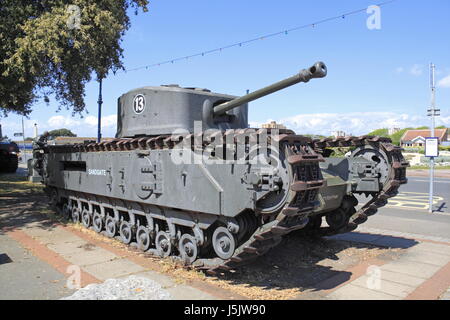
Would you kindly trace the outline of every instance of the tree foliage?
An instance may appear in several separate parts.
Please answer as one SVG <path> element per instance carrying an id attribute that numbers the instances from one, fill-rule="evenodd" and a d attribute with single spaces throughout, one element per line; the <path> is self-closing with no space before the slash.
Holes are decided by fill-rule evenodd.
<path id="1" fill-rule="evenodd" d="M 71 130 L 64 128 L 60 128 L 62 129 L 56 129 L 48 132 L 50 137 L 76 137 L 77 135 L 70 131 Z"/>
<path id="2" fill-rule="evenodd" d="M 377 129 L 367 134 L 373 136 L 389 137 L 388 129 L 386 128 L 382 128 L 384 129 Z"/>
<path id="3" fill-rule="evenodd" d="M 388 129 L 386 128 L 381 129 L 377 129 L 369 133 L 368 135 L 378 136 L 387 137 L 391 139 L 394 144 L 399 145 L 400 145 L 400 142 L 401 138 L 407 130 L 425 130 L 430 128 L 426 126 L 422 126 L 420 127 L 414 128 L 410 127 L 402 129 L 395 133 L 391 135 L 388 134 Z M 444 126 L 441 127 L 445 128 Z"/>
<path id="4" fill-rule="evenodd" d="M 130 20 L 128 14 L 129 8 L 133 8 L 136 15 L 140 9 L 147 11 L 148 0 L 100 0 L 96 1 L 82 0 L 43 0 L 39 1 L 27 0 L 1 0 L 0 7 L 0 108 L 4 114 L 11 112 L 26 115 L 30 113 L 32 104 L 41 98 L 53 94 L 60 105 L 77 113 L 84 111 L 85 84 L 90 81 L 93 73 L 99 79 L 103 79 L 110 71 L 115 72 L 123 67 L 121 60 L 123 56 L 123 50 L 120 45 L 121 39 L 130 26 Z"/>

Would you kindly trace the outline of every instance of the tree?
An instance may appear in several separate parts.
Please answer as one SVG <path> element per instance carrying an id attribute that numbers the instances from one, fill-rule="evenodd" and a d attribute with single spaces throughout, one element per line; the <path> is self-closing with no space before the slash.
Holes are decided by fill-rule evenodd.
<path id="1" fill-rule="evenodd" d="M 367 134 L 371 136 L 376 136 L 389 137 L 388 130 L 389 129 L 384 128 L 382 129 L 377 129 Z"/>
<path id="2" fill-rule="evenodd" d="M 60 129 L 56 129 L 51 131 L 49 131 L 49 136 L 54 137 L 76 137 L 77 135 L 72 132 L 68 129 L 64 128 Z"/>
<path id="3" fill-rule="evenodd" d="M 85 93 L 85 84 L 90 81 L 93 74 L 99 79 L 103 79 L 110 71 L 115 72 L 123 67 L 121 60 L 123 53 L 121 46 L 121 39 L 130 26 L 128 10 L 132 6 L 136 15 L 140 9 L 147 12 L 148 0 L 100 0 L 96 1 L 82 0 L 44 0 L 40 1 L 22 0 L 2 0 L 0 6 L 0 108 L 5 116 L 10 112 L 27 115 L 32 111 L 31 106 L 39 100 L 53 94 L 60 105 L 78 114 L 85 109 L 84 97 Z"/>
<path id="4" fill-rule="evenodd" d="M 402 129 L 390 136 L 391 140 L 392 140 L 393 144 L 398 145 L 400 145 L 400 140 L 406 131 L 413 129 L 414 128 L 406 128 Z"/>

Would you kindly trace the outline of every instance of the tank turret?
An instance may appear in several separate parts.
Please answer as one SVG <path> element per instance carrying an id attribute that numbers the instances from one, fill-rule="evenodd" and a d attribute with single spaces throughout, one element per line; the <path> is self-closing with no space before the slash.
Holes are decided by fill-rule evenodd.
<path id="1" fill-rule="evenodd" d="M 307 82 L 311 79 L 326 77 L 327 69 L 323 62 L 318 62 L 309 68 L 301 70 L 298 74 L 243 96 L 239 97 L 223 94 L 213 93 L 206 89 L 192 88 L 182 88 L 177 85 L 170 85 L 155 87 L 145 87 L 133 90 L 121 96 L 118 100 L 118 109 L 117 138 L 127 138 L 154 135 L 169 135 L 177 131 L 194 132 L 194 125 L 201 123 L 202 130 L 213 129 L 219 130 L 248 128 L 248 102 L 252 101 L 285 88 L 301 82 Z"/>

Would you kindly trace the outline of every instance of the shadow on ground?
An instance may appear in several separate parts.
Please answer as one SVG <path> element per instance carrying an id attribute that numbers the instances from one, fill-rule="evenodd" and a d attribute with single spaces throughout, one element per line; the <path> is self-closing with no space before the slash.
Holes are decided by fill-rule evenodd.
<path id="1" fill-rule="evenodd" d="M 345 270 L 357 265 L 363 261 L 373 258 L 390 261 L 401 255 L 401 250 L 418 244 L 415 240 L 401 238 L 382 236 L 383 241 L 390 242 L 389 248 L 368 243 L 358 242 L 329 238 L 311 238 L 299 233 L 288 234 L 278 246 L 259 259 L 231 274 L 223 274 L 220 278 L 233 284 L 253 286 L 262 289 L 273 289 L 282 290 L 295 288 L 301 291 L 316 291 L 332 289 L 349 280 L 352 273 Z M 366 235 L 370 237 L 375 235 Z M 357 234 L 363 236 L 365 234 Z"/>
<path id="2" fill-rule="evenodd" d="M 12 174 L 0 174 L 0 235 L 4 234 L 9 231 L 19 228 L 32 223 L 34 226 L 49 230 L 53 229 L 55 226 L 54 224 L 45 213 L 50 211 L 48 205 L 48 198 L 43 192 L 43 186 L 40 184 L 26 182 L 26 177 Z"/>

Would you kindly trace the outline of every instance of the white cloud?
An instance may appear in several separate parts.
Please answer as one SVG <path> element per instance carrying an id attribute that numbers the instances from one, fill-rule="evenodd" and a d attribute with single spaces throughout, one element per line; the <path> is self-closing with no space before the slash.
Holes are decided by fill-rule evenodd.
<path id="1" fill-rule="evenodd" d="M 117 115 L 108 115 L 110 116 L 106 116 L 102 117 L 101 126 L 103 128 L 115 127 L 117 122 Z M 92 116 L 87 116 L 84 120 L 85 124 L 90 125 L 88 126 L 93 126 L 97 127 L 98 125 L 98 117 Z"/>
<path id="2" fill-rule="evenodd" d="M 51 127 L 59 128 L 72 127 L 78 126 L 80 125 L 80 121 L 78 121 L 70 117 L 66 116 L 59 115 L 57 116 L 53 116 L 48 119 L 47 124 Z"/>
<path id="3" fill-rule="evenodd" d="M 439 81 L 437 85 L 440 87 L 445 88 L 450 88 L 450 75 L 449 75 L 445 77 Z"/>
<path id="4" fill-rule="evenodd" d="M 329 136 L 332 132 L 337 130 L 346 132 L 347 134 L 358 135 L 366 134 L 376 129 L 398 127 L 398 128 L 415 127 L 429 125 L 430 120 L 426 116 L 403 113 L 385 112 L 352 112 L 350 113 L 330 113 L 302 114 L 286 118 L 280 119 L 276 122 L 286 125 L 290 129 L 294 130 L 298 134 L 319 134 Z M 437 125 L 443 125 L 450 126 L 450 115 L 447 116 L 443 115 L 437 119 Z M 260 126 L 261 123 L 252 122 L 250 126 Z"/>
<path id="5" fill-rule="evenodd" d="M 413 76 L 418 76 L 422 75 L 423 71 L 423 66 L 418 64 L 414 64 L 410 70 L 410 74 L 415 75 Z"/>
<path id="6" fill-rule="evenodd" d="M 402 73 L 404 70 L 404 68 L 402 67 L 397 67 L 395 70 L 396 73 Z"/>

